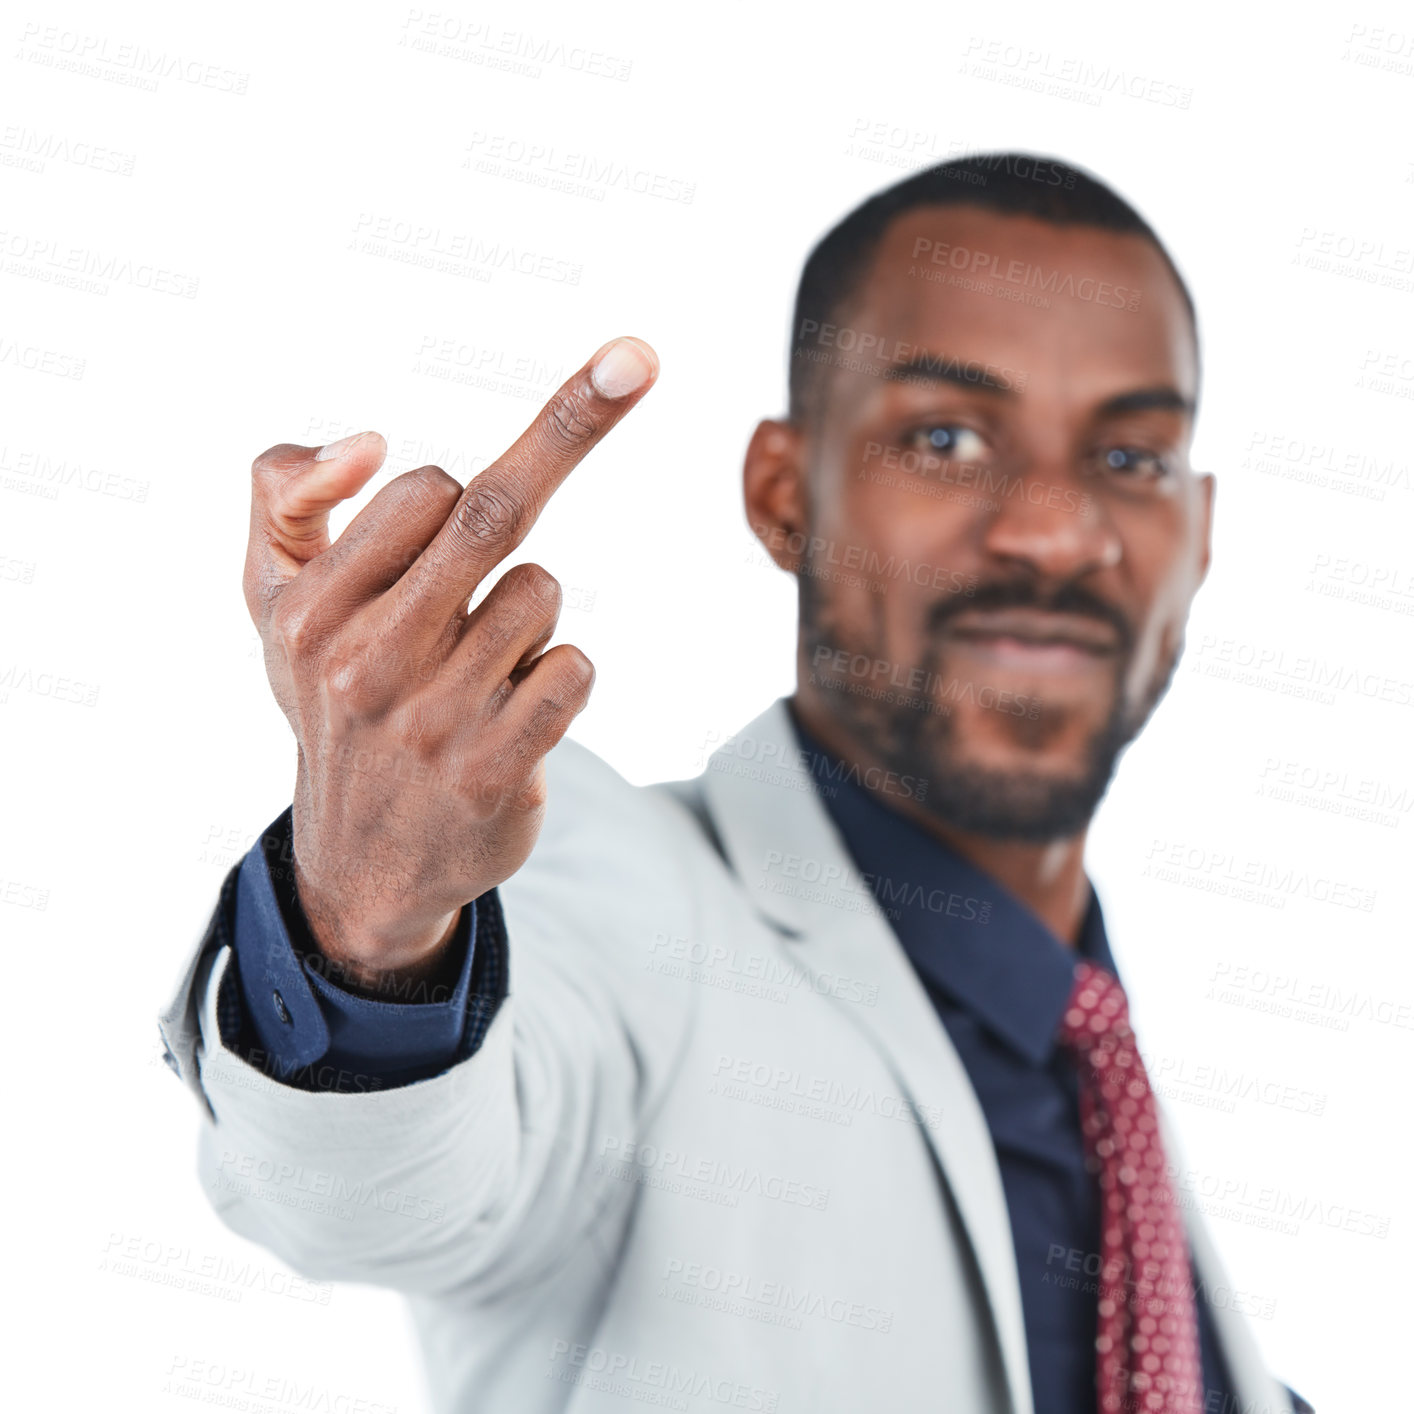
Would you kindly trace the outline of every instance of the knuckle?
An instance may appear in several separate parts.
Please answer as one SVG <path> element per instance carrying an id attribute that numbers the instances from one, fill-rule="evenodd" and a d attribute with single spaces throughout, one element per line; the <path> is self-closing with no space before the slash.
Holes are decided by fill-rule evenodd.
<path id="1" fill-rule="evenodd" d="M 312 604 L 286 591 L 277 600 L 270 619 L 272 632 L 291 658 L 297 658 L 308 652 L 314 640 L 315 628 L 315 617 Z"/>
<path id="2" fill-rule="evenodd" d="M 511 581 L 509 588 L 534 606 L 551 614 L 557 615 L 561 607 L 563 595 L 562 587 L 557 579 L 537 563 L 525 563 L 514 567 L 507 573 L 506 578 Z"/>
<path id="3" fill-rule="evenodd" d="M 399 701 L 388 714 L 387 723 L 390 738 L 398 743 L 418 763 L 420 770 L 429 771 L 442 763 L 445 755 L 446 724 L 422 697 L 412 696 Z"/>
<path id="4" fill-rule="evenodd" d="M 577 649 L 570 652 L 561 652 L 556 655 L 552 671 L 539 686 L 539 699 L 536 705 L 536 713 L 541 722 L 553 721 L 565 715 L 578 712 L 586 703 L 594 676 L 592 663 Z"/>
<path id="5" fill-rule="evenodd" d="M 323 694 L 329 705 L 349 714 L 354 714 L 365 709 L 370 703 L 376 675 L 372 673 L 366 660 L 360 657 L 344 656 L 328 665 L 323 673 L 322 686 Z"/>
<path id="6" fill-rule="evenodd" d="M 494 819 L 504 803 L 505 788 L 495 774 L 489 771 L 478 758 L 458 762 L 447 774 L 450 786 L 470 818 L 479 823 L 486 823 Z"/>
<path id="7" fill-rule="evenodd" d="M 404 473 L 397 478 L 393 484 L 399 487 L 403 494 L 416 505 L 432 508 L 442 508 L 449 511 L 463 490 L 461 484 L 443 469 L 434 465 L 427 465 Z"/>
<path id="8" fill-rule="evenodd" d="M 523 524 L 524 513 L 517 499 L 508 488 L 494 481 L 486 481 L 484 475 L 470 485 L 458 503 L 453 518 L 453 525 L 458 533 L 476 545 L 490 545 L 515 538 Z"/>
<path id="9" fill-rule="evenodd" d="M 309 450 L 296 444 L 285 443 L 272 445 L 255 458 L 251 465 L 252 476 L 255 481 L 267 485 L 281 481 L 289 474 L 289 462 Z"/>
<path id="10" fill-rule="evenodd" d="M 560 661 L 560 669 L 565 690 L 579 705 L 587 698 L 594 682 L 596 671 L 592 662 L 583 651 L 573 645 L 563 645 Z"/>
<path id="11" fill-rule="evenodd" d="M 559 389 L 545 405 L 545 422 L 552 435 L 566 445 L 578 447 L 594 435 L 598 426 L 585 393 L 571 389 Z"/>
<path id="12" fill-rule="evenodd" d="M 518 808 L 528 812 L 538 812 L 546 807 L 548 800 L 548 784 L 545 771 L 537 770 L 526 780 L 519 785 L 515 792 L 515 802 Z"/>

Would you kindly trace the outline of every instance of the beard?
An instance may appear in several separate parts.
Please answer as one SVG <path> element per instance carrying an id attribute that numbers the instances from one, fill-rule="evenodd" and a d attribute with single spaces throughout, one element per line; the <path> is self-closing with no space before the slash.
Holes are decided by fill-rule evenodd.
<path id="1" fill-rule="evenodd" d="M 1140 731 L 1170 685 L 1182 647 L 1181 634 L 1164 655 L 1139 701 L 1127 704 L 1123 689 L 1134 652 L 1134 633 L 1121 612 L 1074 583 L 1046 596 L 1030 581 L 996 581 L 939 601 L 926 613 L 924 647 L 906 678 L 929 685 L 918 695 L 861 692 L 861 684 L 813 673 L 810 680 L 835 721 L 890 769 L 928 782 L 918 808 L 952 829 L 998 839 L 1042 843 L 1072 837 L 1085 829 L 1109 786 L 1121 754 Z M 1101 620 L 1117 632 L 1111 698 L 1106 716 L 1084 741 L 1073 773 L 1061 776 L 1039 770 L 981 766 L 971 757 L 954 711 L 930 698 L 931 684 L 948 684 L 944 662 L 946 625 L 957 612 L 1018 607 L 1081 614 Z M 862 655 L 871 663 L 888 663 L 881 597 L 871 597 L 872 621 L 863 631 L 848 630 L 829 601 L 827 571 L 818 573 L 808 553 L 799 570 L 800 635 L 807 663 L 822 663 L 830 654 Z M 1029 697 L 1024 714 L 1003 710 L 1018 746 L 1040 748 L 1068 727 L 1075 708 Z"/>

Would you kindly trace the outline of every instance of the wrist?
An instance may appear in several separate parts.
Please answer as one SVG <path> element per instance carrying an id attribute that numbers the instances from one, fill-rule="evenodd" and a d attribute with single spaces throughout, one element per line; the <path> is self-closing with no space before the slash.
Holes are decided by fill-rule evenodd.
<path id="1" fill-rule="evenodd" d="M 439 972 L 462 916 L 462 907 L 431 919 L 402 917 L 384 922 L 370 916 L 366 908 L 353 920 L 310 881 L 296 856 L 294 863 L 295 896 L 306 927 L 307 940 L 318 957 L 317 970 L 338 985 L 357 992 L 387 990 L 390 985 L 429 981 Z"/>
<path id="2" fill-rule="evenodd" d="M 311 927 L 314 954 L 303 957 L 301 963 L 342 989 L 366 998 L 390 1001 L 407 1000 L 412 987 L 424 995 L 430 987 L 433 996 L 454 990 L 459 972 L 460 950 L 450 946 L 462 922 L 462 908 L 447 916 L 445 922 L 415 954 L 410 947 L 391 948 L 383 938 L 337 934 L 337 941 L 327 942 Z"/>

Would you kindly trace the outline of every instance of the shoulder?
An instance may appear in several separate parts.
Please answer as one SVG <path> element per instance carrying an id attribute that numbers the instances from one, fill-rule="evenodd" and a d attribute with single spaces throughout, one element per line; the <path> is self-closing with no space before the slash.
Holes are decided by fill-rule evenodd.
<path id="1" fill-rule="evenodd" d="M 556 868 L 562 860 L 582 879 L 588 870 L 606 879 L 653 873 L 659 880 L 686 866 L 705 849 L 711 849 L 713 838 L 700 787 L 695 781 L 634 785 L 599 755 L 579 743 L 565 739 L 546 758 L 548 797 L 546 818 L 531 862 Z"/>

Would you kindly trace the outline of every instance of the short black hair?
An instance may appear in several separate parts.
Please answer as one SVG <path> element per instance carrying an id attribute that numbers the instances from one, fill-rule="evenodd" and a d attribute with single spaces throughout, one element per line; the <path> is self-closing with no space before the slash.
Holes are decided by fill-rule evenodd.
<path id="1" fill-rule="evenodd" d="M 1017 152 L 973 154 L 924 169 L 867 199 L 843 218 L 817 243 L 804 265 L 797 292 L 790 345 L 788 418 L 803 426 L 830 362 L 809 357 L 815 341 L 806 335 L 831 322 L 862 282 L 885 230 L 896 217 L 915 208 L 930 206 L 969 206 L 1008 215 L 1028 216 L 1056 225 L 1077 225 L 1142 236 L 1156 247 L 1176 280 L 1197 336 L 1196 310 L 1190 293 L 1171 256 L 1151 227 L 1128 202 L 1092 174 L 1057 159 Z"/>

